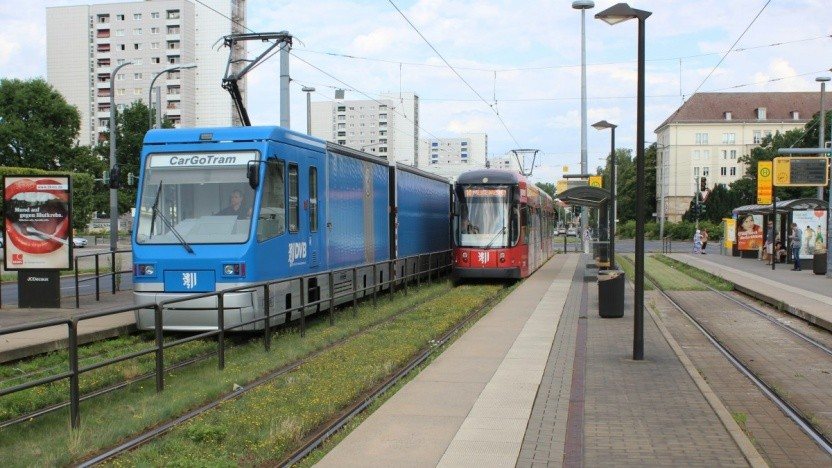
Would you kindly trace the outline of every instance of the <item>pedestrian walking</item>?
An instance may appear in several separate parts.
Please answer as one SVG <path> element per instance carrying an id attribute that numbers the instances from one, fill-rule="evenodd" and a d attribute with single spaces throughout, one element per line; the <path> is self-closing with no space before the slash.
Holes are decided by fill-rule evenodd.
<path id="1" fill-rule="evenodd" d="M 773 221 L 769 219 L 768 223 L 768 227 L 766 232 L 766 236 L 764 248 L 764 256 L 768 263 L 766 264 L 770 265 L 777 260 L 774 256 L 778 253 L 775 249 L 775 245 L 777 241 L 777 232 Z"/>
<path id="2" fill-rule="evenodd" d="M 794 262 L 794 266 L 791 271 L 801 271 L 800 262 L 800 252 L 802 245 L 802 232 L 796 223 L 792 223 L 791 227 L 792 227 L 790 235 L 790 245 L 793 257 Z"/>
<path id="3" fill-rule="evenodd" d="M 693 240 L 694 242 L 694 249 L 693 253 L 696 254 L 700 254 L 702 251 L 702 242 L 701 233 L 699 229 L 696 229 L 695 232 Z"/>
<path id="4" fill-rule="evenodd" d="M 709 235 L 707 231 L 707 229 L 703 228 L 700 235 L 701 241 L 701 254 L 706 254 L 706 249 L 709 237 Z"/>

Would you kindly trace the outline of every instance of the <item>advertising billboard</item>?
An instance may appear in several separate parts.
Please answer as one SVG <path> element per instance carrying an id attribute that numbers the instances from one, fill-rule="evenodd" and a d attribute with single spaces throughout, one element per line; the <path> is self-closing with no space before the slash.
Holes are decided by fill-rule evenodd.
<path id="1" fill-rule="evenodd" d="M 802 231 L 803 237 L 801 240 L 800 259 L 812 259 L 816 250 L 824 250 L 827 246 L 825 237 L 827 232 L 826 221 L 826 209 L 818 210 L 794 211 L 792 214 L 792 221 L 797 224 Z"/>
<path id="2" fill-rule="evenodd" d="M 62 270 L 71 269 L 71 178 L 64 176 L 6 176 L 3 181 L 5 230 L 4 234 L 4 265 L 7 270 Z"/>

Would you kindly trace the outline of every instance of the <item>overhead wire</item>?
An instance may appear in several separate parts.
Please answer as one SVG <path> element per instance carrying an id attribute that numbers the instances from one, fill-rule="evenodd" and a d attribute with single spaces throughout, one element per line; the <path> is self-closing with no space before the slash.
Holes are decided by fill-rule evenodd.
<path id="1" fill-rule="evenodd" d="M 513 134 L 496 108 L 496 100 L 493 105 L 480 95 L 480 94 L 442 55 L 407 17 L 392 0 L 388 0 L 388 1 L 411 27 L 447 66 L 476 96 L 492 110 L 508 134 L 519 149 L 521 146 Z"/>

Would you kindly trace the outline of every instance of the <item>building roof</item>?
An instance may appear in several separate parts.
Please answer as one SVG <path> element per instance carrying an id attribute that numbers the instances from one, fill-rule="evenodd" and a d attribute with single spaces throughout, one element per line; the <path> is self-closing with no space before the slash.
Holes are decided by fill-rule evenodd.
<path id="1" fill-rule="evenodd" d="M 788 121 L 804 124 L 810 120 L 814 114 L 818 112 L 820 107 L 820 92 L 762 92 L 760 93 L 697 93 L 692 96 L 657 128 L 655 132 L 672 123 L 707 123 L 731 121 L 736 122 L 779 122 Z M 766 108 L 766 115 L 764 120 L 759 120 L 757 112 L 757 108 Z M 730 113 L 730 121 L 726 117 L 726 113 Z M 794 118 L 793 112 L 797 112 L 797 119 Z"/>

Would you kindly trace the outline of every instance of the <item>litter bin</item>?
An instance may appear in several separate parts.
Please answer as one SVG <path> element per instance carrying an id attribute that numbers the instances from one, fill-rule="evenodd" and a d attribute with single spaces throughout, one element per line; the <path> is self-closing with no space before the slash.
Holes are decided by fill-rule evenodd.
<path id="1" fill-rule="evenodd" d="M 813 270 L 814 274 L 821 275 L 825 275 L 827 272 L 827 252 L 823 252 L 821 253 L 815 253 L 813 257 Z"/>
<path id="2" fill-rule="evenodd" d="M 603 318 L 619 318 L 624 316 L 624 296 L 625 276 L 623 271 L 617 270 L 607 270 L 605 271 L 599 271 L 598 280 L 598 289 L 599 315 Z"/>

